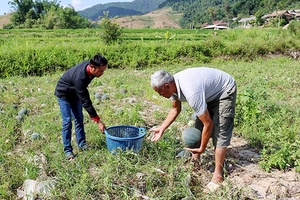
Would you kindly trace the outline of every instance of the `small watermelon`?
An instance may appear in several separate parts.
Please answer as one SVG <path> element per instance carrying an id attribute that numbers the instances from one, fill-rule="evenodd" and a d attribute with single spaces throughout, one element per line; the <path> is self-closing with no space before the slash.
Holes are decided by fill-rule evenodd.
<path id="1" fill-rule="evenodd" d="M 41 133 L 33 132 L 31 135 L 31 139 L 34 140 L 35 140 L 39 139 L 41 135 L 39 134 Z"/>
<path id="2" fill-rule="evenodd" d="M 186 158 L 191 157 L 191 152 L 190 152 L 186 150 L 183 149 L 176 152 L 176 158 Z"/>
<path id="3" fill-rule="evenodd" d="M 201 141 L 201 131 L 195 128 L 191 127 L 186 129 L 182 132 L 182 139 L 185 146 L 185 147 L 192 148 L 196 148 L 200 147 Z"/>
<path id="4" fill-rule="evenodd" d="M 102 94 L 98 92 L 96 92 L 94 96 L 95 96 L 96 99 L 101 100 Z"/>
<path id="5" fill-rule="evenodd" d="M 22 117 L 23 116 L 28 114 L 28 110 L 26 108 L 22 108 L 18 113 L 18 116 Z"/>

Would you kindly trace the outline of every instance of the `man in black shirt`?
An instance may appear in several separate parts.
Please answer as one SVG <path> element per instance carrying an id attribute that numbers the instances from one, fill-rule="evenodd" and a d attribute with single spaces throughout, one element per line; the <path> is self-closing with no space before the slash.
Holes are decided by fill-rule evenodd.
<path id="1" fill-rule="evenodd" d="M 84 128 L 83 119 L 82 106 L 87 111 L 89 115 L 98 125 L 99 130 L 103 133 L 105 128 L 105 124 L 101 120 L 92 104 L 87 87 L 94 78 L 102 76 L 107 68 L 108 62 L 106 58 L 99 54 L 97 54 L 92 58 L 88 61 L 84 61 L 74 66 L 66 71 L 58 81 L 56 87 L 55 91 L 55 95 L 58 99 L 59 104 L 62 117 L 62 137 L 64 148 L 65 157 L 69 160 L 74 159 L 73 149 L 71 143 L 72 117 L 74 121 L 76 137 L 76 141 L 79 149 L 85 150 L 88 146 L 86 140 Z"/>

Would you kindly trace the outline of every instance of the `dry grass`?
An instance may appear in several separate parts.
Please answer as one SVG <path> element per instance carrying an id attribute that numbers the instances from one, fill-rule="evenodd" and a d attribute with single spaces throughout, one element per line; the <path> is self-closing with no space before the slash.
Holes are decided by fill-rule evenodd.
<path id="1" fill-rule="evenodd" d="M 117 23 L 119 23 L 121 27 L 128 28 L 180 28 L 179 24 L 178 22 L 182 14 L 174 12 L 171 8 L 163 8 L 148 13 L 144 15 L 138 16 L 132 16 L 124 17 L 116 19 Z"/>
<path id="2" fill-rule="evenodd" d="M 0 15 L 0 28 L 3 28 L 3 26 L 9 23 L 10 23 L 11 14 L 10 16 L 10 14 L 6 14 L 4 15 Z"/>

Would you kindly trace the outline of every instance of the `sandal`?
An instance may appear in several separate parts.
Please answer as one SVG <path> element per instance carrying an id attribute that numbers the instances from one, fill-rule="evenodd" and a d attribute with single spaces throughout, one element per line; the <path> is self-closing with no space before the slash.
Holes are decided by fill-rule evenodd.
<path id="1" fill-rule="evenodd" d="M 80 148 L 79 146 L 80 151 L 86 151 L 91 149 L 91 147 L 87 144 L 83 144 Z"/>
<path id="2" fill-rule="evenodd" d="M 72 152 L 69 152 L 65 153 L 65 158 L 68 160 L 72 160 L 76 157 L 75 156 Z"/>
<path id="3" fill-rule="evenodd" d="M 206 191 L 206 193 L 213 192 L 220 188 L 222 185 L 217 183 L 211 182 L 209 182 L 206 187 L 205 193 Z"/>

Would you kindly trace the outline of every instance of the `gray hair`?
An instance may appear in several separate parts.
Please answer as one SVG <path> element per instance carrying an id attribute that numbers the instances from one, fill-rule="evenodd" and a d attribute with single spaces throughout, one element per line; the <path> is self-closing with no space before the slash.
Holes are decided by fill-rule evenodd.
<path id="1" fill-rule="evenodd" d="M 156 71 L 155 73 L 151 75 L 151 79 L 150 84 L 154 89 L 154 87 L 157 88 L 161 88 L 164 84 L 173 82 L 174 80 L 173 74 L 172 76 L 169 72 L 162 70 L 158 70 L 160 71 Z"/>

